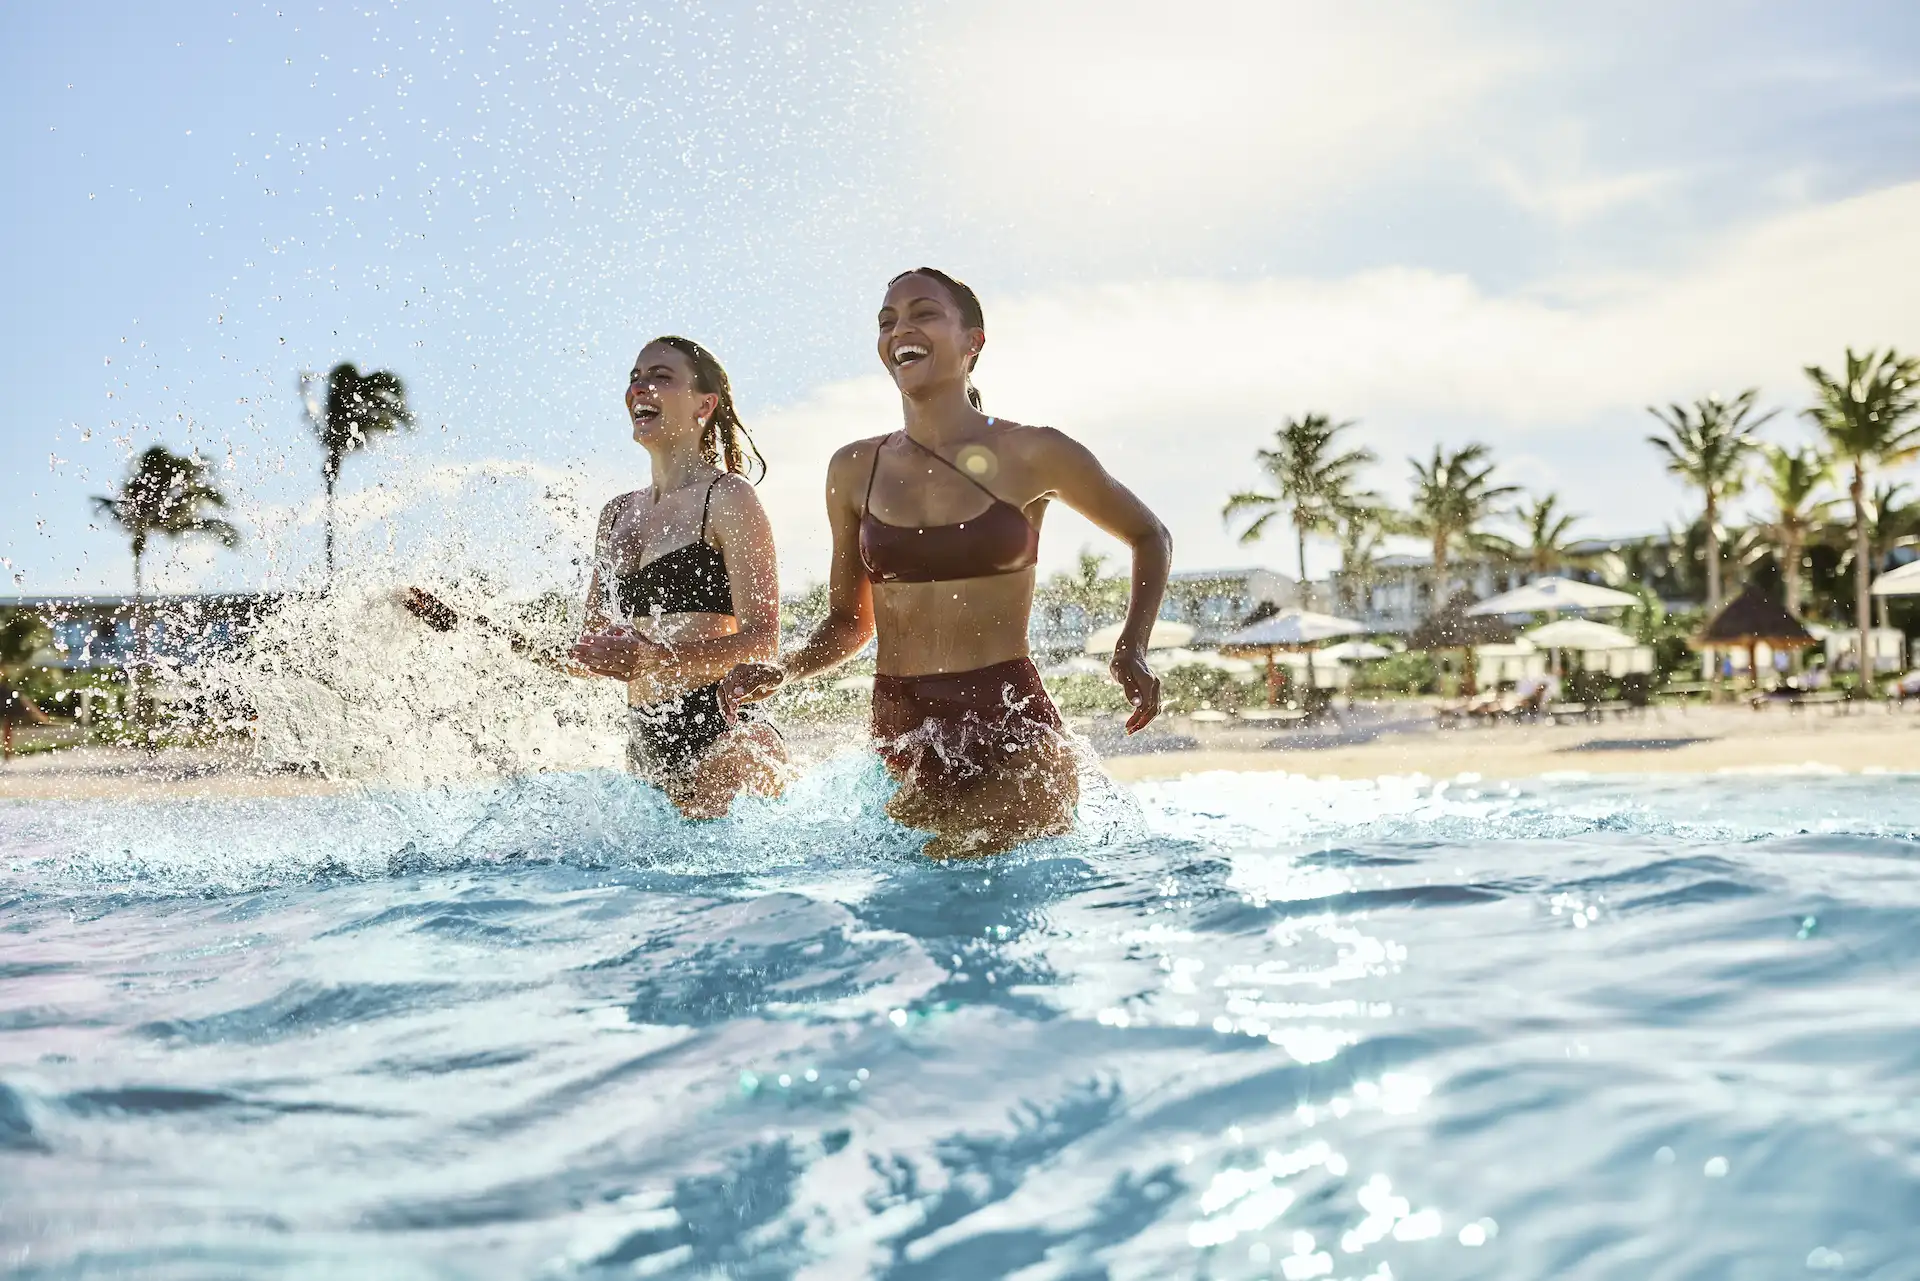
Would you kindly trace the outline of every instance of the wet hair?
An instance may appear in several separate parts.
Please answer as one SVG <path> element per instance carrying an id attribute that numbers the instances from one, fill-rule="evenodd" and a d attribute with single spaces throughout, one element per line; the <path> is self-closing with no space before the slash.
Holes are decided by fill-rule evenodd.
<path id="1" fill-rule="evenodd" d="M 727 373 L 716 357 L 702 345 L 685 337 L 666 335 L 652 341 L 670 347 L 685 357 L 693 367 L 695 388 L 700 392 L 718 396 L 718 405 L 706 424 L 701 439 L 702 454 L 710 464 L 726 472 L 743 475 L 756 483 L 766 475 L 766 463 L 737 414 Z M 757 474 L 750 474 L 749 456 Z"/>
<path id="2" fill-rule="evenodd" d="M 959 311 L 963 325 L 968 328 L 985 329 L 982 305 L 974 291 L 967 285 L 939 269 L 922 266 L 900 273 L 888 282 L 889 289 L 908 275 L 921 275 L 939 282 L 947 291 Z M 979 357 L 976 352 L 969 360 L 966 393 L 969 403 L 977 410 L 982 409 L 982 399 L 971 379 L 971 373 Z"/>

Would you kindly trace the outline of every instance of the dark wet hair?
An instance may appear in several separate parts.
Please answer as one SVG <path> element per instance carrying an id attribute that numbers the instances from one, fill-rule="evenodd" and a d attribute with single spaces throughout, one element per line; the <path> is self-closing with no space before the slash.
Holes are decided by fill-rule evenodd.
<path id="1" fill-rule="evenodd" d="M 695 388 L 703 393 L 717 395 L 719 403 L 707 423 L 701 439 L 702 454 L 710 464 L 726 472 L 743 475 L 756 483 L 766 475 L 766 463 L 747 431 L 735 408 L 728 376 L 718 359 L 702 345 L 685 337 L 666 335 L 652 341 L 674 349 L 688 359 L 693 368 Z M 749 474 L 749 454 L 758 474 Z"/>
<path id="2" fill-rule="evenodd" d="M 946 289 L 960 313 L 963 325 L 969 328 L 985 329 L 982 305 L 971 287 L 938 269 L 922 266 L 900 273 L 887 283 L 890 288 L 909 275 L 921 275 L 937 281 Z M 969 403 L 977 410 L 982 409 L 982 399 L 971 380 L 971 373 L 978 358 L 977 353 L 969 359 L 966 393 Z"/>

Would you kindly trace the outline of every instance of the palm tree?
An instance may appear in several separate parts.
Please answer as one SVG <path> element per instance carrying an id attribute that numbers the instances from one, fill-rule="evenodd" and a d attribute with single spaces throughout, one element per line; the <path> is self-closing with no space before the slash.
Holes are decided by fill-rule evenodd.
<path id="1" fill-rule="evenodd" d="M 1310 603 L 1304 545 L 1308 533 L 1331 530 L 1341 510 L 1378 501 L 1358 488 L 1358 472 L 1378 460 L 1374 453 L 1364 447 L 1338 452 L 1339 435 L 1355 425 L 1352 421 L 1335 424 L 1324 414 L 1310 413 L 1298 419 L 1290 418 L 1276 432 L 1276 448 L 1258 450 L 1255 457 L 1272 484 L 1273 493 L 1246 491 L 1232 495 L 1223 509 L 1223 520 L 1252 509 L 1262 512 L 1239 536 L 1243 544 L 1257 541 L 1283 508 L 1292 511 L 1303 603 Z"/>
<path id="2" fill-rule="evenodd" d="M 144 585 L 143 564 L 150 537 L 157 535 L 175 539 L 203 535 L 216 539 L 224 547 L 233 547 L 240 538 L 235 526 L 211 513 L 228 505 L 210 476 L 206 464 L 197 457 L 183 457 L 155 444 L 136 457 L 128 477 L 115 495 L 92 497 L 94 509 L 114 522 L 129 536 L 134 564 L 134 587 L 131 613 L 136 644 L 131 678 L 137 695 L 137 674 L 145 664 L 146 632 L 141 614 Z"/>
<path id="3" fill-rule="evenodd" d="M 1364 501 L 1342 506 L 1334 515 L 1333 532 L 1340 552 L 1338 608 L 1351 610 L 1357 607 L 1357 589 L 1370 587 L 1373 565 L 1387 537 L 1398 530 L 1402 523 L 1398 515 L 1383 503 Z"/>
<path id="4" fill-rule="evenodd" d="M 1452 552 L 1495 549 L 1502 541 L 1480 531 L 1479 525 L 1499 512 L 1502 501 L 1519 492 L 1517 486 L 1493 484 L 1489 447 L 1475 442 L 1450 453 L 1437 445 L 1428 464 L 1411 457 L 1413 489 L 1404 532 L 1429 540 L 1433 566 L 1432 598 L 1437 609 L 1447 597 L 1447 573 Z"/>
<path id="5" fill-rule="evenodd" d="M 1771 510 L 1754 530 L 1755 544 L 1749 559 L 1771 550 L 1782 571 L 1786 608 L 1797 616 L 1801 613 L 1802 583 L 1806 547 L 1824 525 L 1832 502 L 1816 497 L 1832 478 L 1830 462 L 1815 448 L 1790 449 L 1769 443 L 1761 447 L 1760 483 L 1771 502 Z"/>
<path id="6" fill-rule="evenodd" d="M 1847 348 L 1844 379 L 1836 379 L 1818 365 L 1804 370 L 1814 386 L 1816 403 L 1804 413 L 1819 426 L 1835 462 L 1849 468 L 1848 491 L 1854 518 L 1853 554 L 1856 586 L 1856 619 L 1860 641 L 1860 669 L 1865 690 L 1873 688 L 1866 640 L 1871 622 L 1870 582 L 1874 565 L 1870 542 L 1871 506 L 1867 489 L 1869 471 L 1875 466 L 1894 465 L 1920 453 L 1920 423 L 1912 422 L 1920 405 L 1916 400 L 1916 382 L 1920 382 L 1920 359 L 1899 356 L 1891 347 L 1883 354 L 1870 349 L 1862 357 Z"/>
<path id="7" fill-rule="evenodd" d="M 1582 518 L 1578 515 L 1560 510 L 1558 495 L 1549 493 L 1532 501 L 1514 513 L 1524 533 L 1525 542 L 1517 549 L 1527 560 L 1530 572 L 1543 575 L 1556 568 L 1571 564 L 1576 558 L 1571 550 L 1572 544 L 1568 537 L 1572 529 Z"/>
<path id="8" fill-rule="evenodd" d="M 1876 574 L 1894 549 L 1911 544 L 1920 533 L 1920 504 L 1902 497 L 1909 487 L 1902 483 L 1883 483 L 1875 485 L 1868 501 L 1868 541 L 1870 568 Z M 1885 597 L 1877 597 L 1878 627 L 1888 627 L 1889 600 Z"/>
<path id="9" fill-rule="evenodd" d="M 1716 610 L 1721 599 L 1720 512 L 1723 502 L 1744 488 L 1748 459 L 1756 446 L 1750 432 L 1773 417 L 1777 410 L 1751 418 L 1758 388 L 1750 388 L 1728 402 L 1712 395 L 1696 401 L 1691 411 L 1677 403 L 1664 410 L 1650 406 L 1647 411 L 1664 425 L 1667 435 L 1651 435 L 1646 439 L 1666 456 L 1666 470 L 1702 490 L 1704 497 L 1704 521 L 1706 544 L 1707 612 Z"/>
<path id="10" fill-rule="evenodd" d="M 1125 611 L 1128 589 L 1127 581 L 1105 573 L 1106 557 L 1082 547 L 1073 570 L 1056 572 L 1040 587 L 1039 592 L 1056 628 L 1062 625 L 1065 608 L 1077 606 L 1083 612 L 1089 630 L 1104 621 L 1119 618 Z"/>
<path id="11" fill-rule="evenodd" d="M 362 375 L 352 362 L 341 362 L 323 379 L 312 373 L 301 374 L 301 392 L 307 419 L 323 450 L 323 479 L 326 493 L 325 554 L 328 582 L 332 581 L 335 565 L 335 499 L 340 468 L 349 455 L 372 444 L 374 436 L 414 425 L 403 381 L 391 371 L 378 370 Z"/>

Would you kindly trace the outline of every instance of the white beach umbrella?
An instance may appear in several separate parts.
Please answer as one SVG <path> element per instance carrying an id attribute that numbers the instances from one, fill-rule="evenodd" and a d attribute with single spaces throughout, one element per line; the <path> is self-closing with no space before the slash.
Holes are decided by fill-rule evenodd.
<path id="1" fill-rule="evenodd" d="M 1870 588 L 1872 594 L 1882 596 L 1920 594 L 1920 561 L 1914 561 L 1883 574 L 1873 581 Z"/>
<path id="2" fill-rule="evenodd" d="M 1194 629 L 1186 624 L 1168 620 L 1158 620 L 1153 624 L 1147 647 L 1154 650 L 1174 648 L 1187 645 L 1193 639 Z M 1115 623 L 1098 629 L 1090 634 L 1082 651 L 1088 654 L 1112 654 L 1115 650 L 1124 624 Z"/>
<path id="3" fill-rule="evenodd" d="M 1337 637 L 1363 634 L 1369 629 L 1363 622 L 1295 609 L 1284 611 L 1230 634 L 1222 639 L 1222 646 L 1252 648 L 1308 645 Z"/>
<path id="4" fill-rule="evenodd" d="M 1108 670 L 1106 662 L 1084 655 L 1073 655 L 1043 670 L 1042 676 L 1057 677 L 1077 675 L 1105 676 Z"/>
<path id="5" fill-rule="evenodd" d="M 1607 651 L 1635 648 L 1638 643 L 1633 637 L 1619 629 L 1585 619 L 1563 619 L 1526 631 L 1525 638 L 1539 648 L 1570 650 L 1580 652 Z"/>
<path id="6" fill-rule="evenodd" d="M 1638 598 L 1628 593 L 1561 577 L 1548 577 L 1473 604 L 1466 612 L 1472 615 L 1498 615 L 1543 612 L 1573 612 L 1628 607 L 1638 603 Z"/>
<path id="7" fill-rule="evenodd" d="M 1391 657 L 1396 652 L 1383 646 L 1367 641 L 1346 641 L 1329 646 L 1316 652 L 1319 657 L 1342 662 L 1363 662 Z"/>
<path id="8" fill-rule="evenodd" d="M 1255 671 L 1254 665 L 1246 660 L 1228 657 L 1212 651 L 1199 651 L 1183 648 L 1174 648 L 1162 652 L 1155 657 L 1153 665 L 1157 670 L 1170 670 L 1182 667 L 1202 667 L 1237 676 L 1249 675 Z"/>

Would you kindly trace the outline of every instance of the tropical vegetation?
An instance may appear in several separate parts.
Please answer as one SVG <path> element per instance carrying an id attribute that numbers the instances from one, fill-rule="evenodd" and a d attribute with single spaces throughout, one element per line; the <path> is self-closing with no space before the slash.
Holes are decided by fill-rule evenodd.
<path id="1" fill-rule="evenodd" d="M 348 457 L 372 444 L 380 436 L 413 426 L 414 418 L 402 379 L 391 371 L 377 370 L 362 374 L 352 362 L 339 362 L 324 378 L 308 372 L 301 375 L 302 398 L 307 420 L 322 450 L 322 473 L 325 492 L 325 564 L 329 583 L 335 572 L 336 493 L 341 468 Z"/>
<path id="2" fill-rule="evenodd" d="M 1697 400 L 1691 409 L 1675 403 L 1664 410 L 1650 406 L 1647 411 L 1662 423 L 1666 433 L 1647 437 L 1664 457 L 1667 470 L 1701 490 L 1704 502 L 1703 516 L 1707 581 L 1706 606 L 1711 613 L 1722 601 L 1722 513 L 1725 503 L 1745 487 L 1748 463 L 1757 445 L 1751 432 L 1775 415 L 1775 410 L 1753 417 L 1758 389 L 1749 389 L 1727 402 L 1713 395 Z"/>
<path id="3" fill-rule="evenodd" d="M 1872 544 L 1872 510 L 1867 483 L 1873 469 L 1905 462 L 1920 452 L 1919 399 L 1920 359 L 1900 356 L 1892 349 L 1858 355 L 1848 347 L 1842 375 L 1837 378 L 1818 365 L 1804 369 L 1814 388 L 1815 404 L 1804 412 L 1820 431 L 1836 466 L 1846 470 L 1853 525 L 1853 567 L 1856 623 L 1863 645 L 1871 624 L 1870 583 L 1876 565 Z M 1863 652 L 1862 671 L 1868 670 Z"/>
<path id="4" fill-rule="evenodd" d="M 1427 540 L 1431 551 L 1432 598 L 1437 604 L 1446 598 L 1449 564 L 1454 553 L 1499 552 L 1509 545 L 1483 526 L 1504 511 L 1503 503 L 1520 492 L 1517 486 L 1494 483 L 1490 448 L 1476 442 L 1451 452 L 1437 445 L 1429 462 L 1409 458 L 1413 470 L 1411 503 L 1401 525 L 1401 532 Z"/>
<path id="5" fill-rule="evenodd" d="M 1351 421 L 1335 423 L 1325 414 L 1311 413 L 1287 420 L 1276 432 L 1275 448 L 1256 450 L 1255 458 L 1269 485 L 1269 491 L 1250 490 L 1234 493 L 1224 506 L 1223 517 L 1228 520 L 1247 512 L 1259 513 L 1240 534 L 1241 543 L 1256 542 L 1283 512 L 1289 514 L 1295 535 L 1299 579 L 1304 603 L 1309 579 L 1306 563 L 1306 540 L 1309 533 L 1335 533 L 1343 519 L 1378 505 L 1378 496 L 1360 488 L 1358 473 L 1378 460 L 1367 447 L 1342 448 L 1341 437 L 1356 425 Z"/>
<path id="6" fill-rule="evenodd" d="M 172 539 L 209 538 L 228 548 L 240 541 L 237 528 L 217 514 L 228 502 L 211 477 L 208 466 L 196 456 L 180 456 L 160 445 L 151 446 L 136 457 L 128 476 L 115 493 L 92 498 L 96 511 L 119 527 L 129 539 L 133 562 L 132 626 L 135 640 L 134 673 L 145 667 L 147 639 L 142 612 L 145 555 L 154 536 Z"/>

